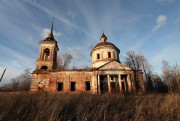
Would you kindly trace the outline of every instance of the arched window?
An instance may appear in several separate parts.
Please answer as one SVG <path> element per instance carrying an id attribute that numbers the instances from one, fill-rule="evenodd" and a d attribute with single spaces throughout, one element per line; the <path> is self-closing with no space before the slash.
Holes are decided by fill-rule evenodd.
<path id="1" fill-rule="evenodd" d="M 50 49 L 46 48 L 44 51 L 43 59 L 49 59 L 50 57 Z"/>
<path id="2" fill-rule="evenodd" d="M 43 66 L 42 65 L 41 70 L 47 70 L 49 68 L 47 66 Z"/>

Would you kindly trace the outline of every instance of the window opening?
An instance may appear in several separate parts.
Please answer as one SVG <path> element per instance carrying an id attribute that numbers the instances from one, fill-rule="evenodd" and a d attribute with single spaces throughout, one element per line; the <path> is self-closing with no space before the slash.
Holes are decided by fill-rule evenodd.
<path id="1" fill-rule="evenodd" d="M 44 51 L 44 55 L 43 59 L 49 59 L 50 57 L 50 51 L 47 47 Z"/>
<path id="2" fill-rule="evenodd" d="M 57 87 L 58 91 L 63 91 L 63 83 L 62 82 L 58 82 L 58 89 Z"/>
<path id="3" fill-rule="evenodd" d="M 71 82 L 71 91 L 75 91 L 76 89 L 76 82 Z"/>
<path id="4" fill-rule="evenodd" d="M 111 52 L 108 52 L 108 58 L 111 58 Z"/>
<path id="5" fill-rule="evenodd" d="M 100 59 L 100 54 L 97 54 L 97 59 Z"/>
<path id="6" fill-rule="evenodd" d="M 49 68 L 47 66 L 43 66 L 42 65 L 41 70 L 47 70 Z"/>
<path id="7" fill-rule="evenodd" d="M 85 85 L 86 83 L 86 89 L 85 87 L 86 91 L 90 91 L 91 89 L 90 85 L 90 81 L 86 81 Z"/>

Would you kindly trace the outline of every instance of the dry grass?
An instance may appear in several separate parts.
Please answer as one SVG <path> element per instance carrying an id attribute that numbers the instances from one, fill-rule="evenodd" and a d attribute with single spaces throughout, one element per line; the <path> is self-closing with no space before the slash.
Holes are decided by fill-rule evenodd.
<path id="1" fill-rule="evenodd" d="M 107 94 L 103 95 L 83 94 L 53 94 L 41 93 L 37 94 L 21 93 L 0 93 L 0 120 L 4 121 L 8 120 L 9 121 L 20 121 L 24 120 L 29 121 L 54 121 L 58 120 L 65 121 L 71 120 L 90 121 L 113 121 L 120 120 L 120 121 L 124 120 L 145 121 L 176 121 L 180 120 L 180 94 L 162 94 L 140 95 L 127 95 L 125 96 L 121 94 Z"/>

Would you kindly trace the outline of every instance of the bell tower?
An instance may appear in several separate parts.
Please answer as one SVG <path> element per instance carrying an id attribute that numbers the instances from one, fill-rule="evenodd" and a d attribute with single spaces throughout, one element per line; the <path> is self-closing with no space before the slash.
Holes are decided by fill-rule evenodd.
<path id="1" fill-rule="evenodd" d="M 56 69 L 57 53 L 59 49 L 57 43 L 58 42 L 54 39 L 53 32 L 53 27 L 54 17 L 53 20 L 50 35 L 49 33 L 48 37 L 43 40 L 40 41 L 40 45 L 39 54 L 38 58 L 36 62 L 36 70 L 45 70 L 49 71 L 54 70 Z"/>

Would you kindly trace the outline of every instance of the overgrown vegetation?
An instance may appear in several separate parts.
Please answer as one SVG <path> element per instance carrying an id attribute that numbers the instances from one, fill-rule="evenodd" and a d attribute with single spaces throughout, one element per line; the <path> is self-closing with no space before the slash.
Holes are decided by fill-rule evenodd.
<path id="1" fill-rule="evenodd" d="M 131 50 L 127 52 L 125 62 L 124 62 L 127 66 L 131 67 L 134 71 L 134 76 L 136 87 L 138 87 L 137 79 L 136 79 L 138 75 L 136 74 L 136 70 L 142 70 L 143 72 L 143 77 L 145 84 L 146 88 L 146 92 L 172 92 L 170 93 L 176 92 L 180 92 L 180 65 L 177 64 L 177 63 L 174 65 L 170 65 L 168 61 L 163 60 L 162 63 L 162 71 L 160 75 L 154 72 L 151 64 L 148 60 L 144 55 Z"/>
<path id="2" fill-rule="evenodd" d="M 0 87 L 0 92 L 6 92 L 21 91 L 29 91 L 31 82 L 31 74 L 30 70 L 32 69 L 28 68 L 26 69 L 25 69 L 23 73 L 22 73 L 18 76 L 14 78 L 11 79 L 11 83 L 9 83 L 5 84 Z"/>
<path id="3" fill-rule="evenodd" d="M 59 120 L 64 121 L 73 120 L 86 121 L 84 120 L 90 121 L 99 120 L 103 121 L 126 120 L 132 120 L 137 121 L 141 120 L 148 121 L 155 121 L 153 120 L 162 121 L 176 121 L 180 120 L 180 94 L 159 94 L 143 95 L 139 95 L 109 94 L 102 95 L 86 94 L 80 93 L 82 94 L 64 94 L 52 93 L 54 94 L 46 93 L 0 93 L 0 120 L 6 120 L 11 121 L 22 120 L 31 121 L 35 120 L 40 121 L 38 120 L 47 121 L 54 121 Z"/>

